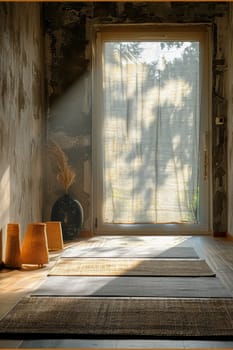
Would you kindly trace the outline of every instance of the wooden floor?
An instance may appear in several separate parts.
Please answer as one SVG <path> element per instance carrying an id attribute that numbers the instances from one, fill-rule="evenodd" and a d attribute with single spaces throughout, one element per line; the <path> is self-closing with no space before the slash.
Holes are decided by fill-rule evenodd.
<path id="1" fill-rule="evenodd" d="M 0 348 L 162 348 L 178 348 L 182 349 L 187 348 L 233 348 L 233 341 L 203 341 L 181 340 L 177 341 L 171 340 L 141 340 L 113 339 L 109 340 L 105 339 L 58 339 L 10 340 L 0 340 Z M 222 282 L 226 288 L 233 292 L 233 241 L 225 238 L 214 238 L 210 236 L 163 236 L 152 237 L 146 236 L 144 241 L 150 240 L 160 248 L 167 248 L 177 245 L 190 246 L 194 247 L 200 258 L 206 259 L 206 261 Z M 48 266 L 41 268 L 25 266 L 22 270 L 0 270 L 0 317 L 2 317 L 24 296 L 32 292 L 45 280 L 49 270 L 53 267 L 60 254 L 51 252 Z M 93 246 L 108 245 L 111 249 L 118 244 L 130 245 L 135 244 L 141 244 L 142 236 L 130 236 L 125 239 L 117 236 L 103 238 L 101 237 L 94 237 L 90 239 L 77 241 L 81 245 L 85 244 Z M 66 248 L 68 247 L 78 243 L 67 244 Z"/>

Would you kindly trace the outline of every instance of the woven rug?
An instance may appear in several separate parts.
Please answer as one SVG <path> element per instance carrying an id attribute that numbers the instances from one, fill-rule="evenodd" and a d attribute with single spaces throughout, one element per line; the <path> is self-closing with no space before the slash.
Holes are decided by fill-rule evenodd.
<path id="1" fill-rule="evenodd" d="M 178 259 L 189 258 L 191 259 L 198 258 L 196 251 L 191 247 L 187 247 L 177 246 L 165 249 L 158 249 L 158 247 L 148 243 L 142 244 L 138 246 L 137 245 L 125 246 L 112 245 L 106 243 L 105 245 L 101 246 L 90 246 L 83 244 L 78 245 L 67 249 L 63 252 L 61 256 L 64 257 L 74 258 L 77 257 L 92 257 L 96 258 L 101 257 L 106 257 L 110 258 L 117 257 L 122 257 L 145 258 L 174 258 Z"/>
<path id="2" fill-rule="evenodd" d="M 197 276 L 215 276 L 215 273 L 210 268 L 204 260 L 192 260 L 188 261 L 179 259 L 175 260 L 167 259 L 146 259 L 123 258 L 119 259 L 115 258 L 63 258 L 58 260 L 58 261 L 54 268 L 49 272 L 49 276 L 92 276 L 167 276 L 188 276 L 192 277 Z"/>
<path id="3" fill-rule="evenodd" d="M 31 294 L 37 296 L 81 296 L 94 297 L 98 296 L 105 297 L 159 297 L 182 297 L 205 298 L 231 297 L 232 295 L 224 286 L 217 277 L 134 277 L 136 276 L 127 277 L 97 276 L 99 277 L 87 276 L 50 276 L 45 281 L 38 289 Z"/>
<path id="4" fill-rule="evenodd" d="M 0 321 L 0 337 L 30 337 L 38 338 L 39 334 L 45 337 L 78 337 L 82 336 L 95 337 L 101 336 L 108 337 L 139 337 L 178 338 L 200 338 L 204 339 L 233 338 L 233 299 L 178 299 L 116 298 L 97 298 L 31 297 L 25 297 Z"/>

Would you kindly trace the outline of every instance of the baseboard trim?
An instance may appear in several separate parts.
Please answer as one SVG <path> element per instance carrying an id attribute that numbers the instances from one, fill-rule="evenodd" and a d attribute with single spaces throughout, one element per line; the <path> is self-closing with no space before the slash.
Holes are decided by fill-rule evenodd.
<path id="1" fill-rule="evenodd" d="M 95 236 L 95 234 L 93 232 L 89 231 L 81 231 L 79 235 L 80 238 L 90 238 Z"/>
<path id="2" fill-rule="evenodd" d="M 227 232 L 214 232 L 213 235 L 213 237 L 223 237 L 221 238 L 227 237 Z"/>
<path id="3" fill-rule="evenodd" d="M 233 235 L 232 235 L 228 233 L 226 234 L 226 238 L 232 241 L 233 241 Z"/>

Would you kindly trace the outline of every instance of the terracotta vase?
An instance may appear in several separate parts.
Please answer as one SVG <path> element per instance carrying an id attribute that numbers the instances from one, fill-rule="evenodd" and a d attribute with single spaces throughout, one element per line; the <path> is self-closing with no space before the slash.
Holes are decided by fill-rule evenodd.
<path id="1" fill-rule="evenodd" d="M 5 251 L 5 267 L 10 268 L 20 268 L 21 266 L 21 260 L 20 243 L 19 228 L 19 224 L 15 223 L 9 223 L 7 226 L 6 246 Z"/>
<path id="2" fill-rule="evenodd" d="M 40 265 L 41 266 L 48 263 L 49 261 L 48 249 L 46 233 L 46 224 L 42 223 L 32 223 L 27 226 L 27 229 L 23 241 L 21 255 L 23 265 L 24 264 Z"/>
<path id="3" fill-rule="evenodd" d="M 3 262 L 2 249 L 2 229 L 0 229 L 0 268 L 4 266 Z"/>
<path id="4" fill-rule="evenodd" d="M 59 250 L 63 249 L 63 240 L 62 231 L 61 222 L 58 222 L 52 221 L 50 222 L 46 222 L 46 231 L 48 247 L 49 250 Z"/>

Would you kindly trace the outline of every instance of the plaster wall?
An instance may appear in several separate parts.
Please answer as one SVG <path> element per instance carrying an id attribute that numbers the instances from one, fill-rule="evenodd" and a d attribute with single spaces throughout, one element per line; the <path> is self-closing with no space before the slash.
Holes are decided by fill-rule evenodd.
<path id="1" fill-rule="evenodd" d="M 228 31 L 228 27 L 229 23 L 227 14 L 226 16 L 215 19 L 215 26 L 213 29 L 213 37 L 212 74 L 212 108 L 211 112 L 212 126 L 210 141 L 212 142 L 212 153 L 211 157 L 212 163 L 212 176 L 213 212 L 213 229 L 216 235 L 220 235 L 227 233 L 228 229 L 227 225 L 228 221 L 227 213 L 228 209 L 228 197 L 229 189 L 227 181 L 228 163 L 228 149 L 227 144 L 228 122 L 228 112 L 227 108 L 229 95 L 227 86 L 228 82 L 228 63 L 229 45 L 230 39 Z M 216 118 L 221 118 L 223 122 L 219 124 Z"/>
<path id="2" fill-rule="evenodd" d="M 44 117 L 42 53 L 43 49 L 40 4 L 36 3 L 0 3 L 0 47 L 1 51 L 0 60 L 0 89 L 1 93 L 0 102 L 0 216 L 0 227 L 3 233 L 3 252 L 6 235 L 6 225 L 10 222 L 20 223 L 21 235 L 22 240 L 28 222 L 42 221 L 42 195 L 43 191 L 42 180 L 42 167 L 41 147 L 44 134 Z"/>
<path id="3" fill-rule="evenodd" d="M 229 17 L 228 28 L 227 32 L 228 42 L 227 49 L 228 47 L 227 55 L 228 59 L 227 64 L 227 68 L 226 75 L 227 73 L 226 89 L 228 96 L 228 109 L 227 107 L 228 115 L 228 132 L 227 136 L 228 140 L 228 187 L 229 191 L 228 192 L 228 233 L 233 237 L 233 83 L 232 79 L 233 73 L 233 61 L 232 63 L 233 54 L 233 4 L 230 2 Z"/>
<path id="4" fill-rule="evenodd" d="M 213 42 L 211 54 L 214 66 L 209 68 L 213 73 L 213 88 L 218 87 L 219 77 L 216 79 L 218 64 L 217 59 L 222 58 L 225 64 L 225 53 L 222 47 L 227 32 L 228 10 L 229 3 L 195 2 L 171 2 L 157 3 L 133 2 L 129 3 L 125 2 L 89 2 L 87 3 L 48 3 L 44 5 L 46 40 L 46 63 L 47 93 L 49 101 L 47 139 L 53 139 L 61 146 L 66 153 L 71 164 L 76 171 L 77 176 L 76 181 L 70 190 L 70 194 L 79 200 L 83 206 L 85 218 L 84 229 L 92 230 L 92 211 L 93 205 L 92 180 L 95 175 L 92 170 L 92 56 L 91 43 L 93 39 L 92 34 L 92 25 L 105 23 L 118 25 L 122 23 L 209 23 L 213 31 Z M 217 130 L 214 120 L 214 114 L 221 110 L 227 121 L 227 116 L 224 109 L 225 105 L 221 104 L 216 100 L 213 91 L 212 108 L 212 114 L 210 118 L 213 139 L 209 166 L 212 170 L 211 184 L 212 188 L 211 210 L 210 214 L 214 232 L 221 234 L 227 232 L 227 179 L 226 132 L 226 123 Z M 48 161 L 47 178 L 46 201 L 44 211 L 44 216 L 47 220 L 50 216 L 52 204 L 64 192 L 55 180 L 56 176 L 53 165 Z M 220 84 L 225 84 L 225 76 L 221 75 Z M 219 143 L 219 130 L 221 139 Z"/>

